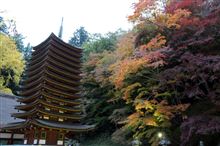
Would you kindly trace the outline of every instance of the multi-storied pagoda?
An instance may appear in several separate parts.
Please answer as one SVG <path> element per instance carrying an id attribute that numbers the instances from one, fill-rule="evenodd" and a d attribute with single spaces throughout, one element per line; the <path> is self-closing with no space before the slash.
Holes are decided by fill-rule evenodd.
<path id="1" fill-rule="evenodd" d="M 82 53 L 82 49 L 74 47 L 64 42 L 52 33 L 44 42 L 34 48 L 31 60 L 27 67 L 26 73 L 26 77 L 21 86 L 21 91 L 19 94 L 23 97 L 17 100 L 22 104 L 14 107 L 20 111 L 20 112 L 12 114 L 12 117 L 24 119 L 24 122 L 14 123 L 9 124 L 5 129 L 10 130 L 23 130 L 25 135 L 24 144 L 36 144 L 59 145 L 64 145 L 65 137 L 77 135 L 79 133 L 88 131 L 94 129 L 94 126 L 87 125 L 83 125 L 80 123 L 81 119 L 85 116 L 82 109 L 79 91 L 80 77 L 80 60 Z"/>

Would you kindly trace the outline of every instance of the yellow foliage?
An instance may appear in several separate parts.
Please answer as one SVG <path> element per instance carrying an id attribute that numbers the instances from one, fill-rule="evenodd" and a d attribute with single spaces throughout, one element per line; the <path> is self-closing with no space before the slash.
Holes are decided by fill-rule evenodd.
<path id="1" fill-rule="evenodd" d="M 171 120 L 175 115 L 184 111 L 189 107 L 189 104 L 183 104 L 173 105 L 169 105 L 167 101 L 165 100 L 159 101 L 161 102 L 154 100 L 150 100 L 136 99 L 135 102 L 135 108 L 136 112 L 134 114 L 130 115 L 128 119 L 128 123 L 131 127 L 132 124 L 134 126 L 138 124 L 134 122 L 142 123 L 142 125 L 139 125 L 139 128 L 143 128 L 146 126 L 170 126 L 169 120 Z"/>
<path id="2" fill-rule="evenodd" d="M 12 40 L 7 36 L 0 33 L 0 70 L 12 70 L 13 72 L 13 77 L 10 75 L 8 75 L 8 78 L 13 78 L 13 83 L 14 81 L 16 85 L 17 84 L 19 83 L 19 80 L 24 68 L 24 62 L 22 58 L 22 54 L 21 53 L 17 51 L 16 46 L 14 41 Z M 1 85 L 2 87 L 5 81 L 5 80 L 0 81 L 0 87 Z M 0 80 L 3 78 L 1 74 L 0 75 Z M 8 90 L 7 88 L 7 92 L 9 92 Z"/>
<path id="3" fill-rule="evenodd" d="M 141 84 L 139 83 L 135 83 L 131 85 L 129 85 L 129 86 L 125 88 L 124 95 L 123 99 L 127 101 L 128 103 L 132 100 L 130 99 L 131 97 L 131 91 L 135 89 L 137 87 L 141 87 Z"/>
<path id="4" fill-rule="evenodd" d="M 22 72 L 23 71 L 24 63 L 22 60 L 22 56 L 20 52 L 17 51 L 16 46 L 14 41 L 13 41 L 8 37 L 2 34 L 0 34 L 0 64 L 0 68 L 10 68 L 16 71 L 16 73 Z"/>
<path id="5" fill-rule="evenodd" d="M 154 108 L 152 102 L 147 100 L 136 100 L 136 104 L 135 107 L 136 111 L 140 111 L 141 109 L 145 109 L 149 111 L 152 111 Z"/>
<path id="6" fill-rule="evenodd" d="M 12 92 L 11 89 L 4 87 L 0 87 L 0 92 L 2 93 L 14 95 L 13 94 Z"/>

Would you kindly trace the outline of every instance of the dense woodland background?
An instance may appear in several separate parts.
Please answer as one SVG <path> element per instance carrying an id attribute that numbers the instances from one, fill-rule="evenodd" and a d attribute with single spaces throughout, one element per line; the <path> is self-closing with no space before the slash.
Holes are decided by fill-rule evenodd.
<path id="1" fill-rule="evenodd" d="M 158 132 L 162 132 L 165 137 L 171 141 L 172 145 L 177 146 L 197 146 L 199 141 L 203 140 L 205 144 L 214 146 L 219 143 L 220 133 L 220 0 L 140 0 L 132 6 L 134 10 L 132 15 L 127 19 L 135 24 L 131 31 L 123 31 L 123 28 L 115 32 L 110 32 L 104 35 L 98 34 L 89 34 L 83 26 L 75 31 L 69 41 L 70 44 L 84 48 L 82 75 L 82 87 L 83 103 L 86 109 L 87 116 L 84 120 L 85 123 L 96 124 L 98 128 L 91 134 L 84 138 L 93 146 L 92 142 L 86 137 L 98 138 L 94 145 L 99 144 L 104 146 L 115 145 L 129 145 L 133 139 L 137 139 L 141 140 L 144 146 L 150 145 L 157 146 L 161 139 L 158 136 Z M 0 92 L 16 93 L 25 65 L 31 57 L 31 45 L 24 46 L 23 41 L 24 37 L 16 31 L 16 24 L 11 20 L 6 20 L 0 17 L 0 85 Z M 102 144 L 102 138 L 106 141 Z"/>

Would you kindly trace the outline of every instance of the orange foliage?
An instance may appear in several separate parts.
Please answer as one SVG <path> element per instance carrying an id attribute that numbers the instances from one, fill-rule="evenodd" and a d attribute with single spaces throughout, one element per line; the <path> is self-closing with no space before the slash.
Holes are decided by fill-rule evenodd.
<path id="1" fill-rule="evenodd" d="M 90 56 L 90 60 L 84 64 L 86 65 L 84 66 L 96 66 L 100 59 L 101 55 L 99 54 L 95 54 L 91 53 Z"/>
<path id="2" fill-rule="evenodd" d="M 140 116 L 139 113 L 138 114 L 137 112 L 132 114 L 126 119 L 128 119 L 127 123 L 128 122 L 127 126 L 133 126 L 137 124 L 140 119 L 139 120 Z"/>
<path id="3" fill-rule="evenodd" d="M 175 114 L 184 112 L 189 106 L 189 104 L 183 104 L 173 105 L 169 105 L 166 100 L 162 100 L 161 102 L 157 104 L 157 108 L 154 113 L 154 116 L 159 117 L 164 120 L 169 120 L 175 117 Z"/>
<path id="4" fill-rule="evenodd" d="M 142 118 L 144 119 L 142 120 L 145 126 L 158 126 L 158 124 L 156 122 L 155 118 L 151 116 L 147 116 L 149 117 Z"/>
<path id="5" fill-rule="evenodd" d="M 157 15 L 156 16 L 153 21 L 154 23 L 159 25 L 162 26 L 163 26 L 170 29 L 172 28 L 173 29 L 180 29 L 181 25 L 180 26 L 180 21 L 184 18 L 188 18 L 191 14 L 191 12 L 185 9 L 176 9 L 174 13 L 170 14 L 171 13 L 164 13 L 166 14 L 162 13 Z"/>
<path id="6" fill-rule="evenodd" d="M 144 11 L 148 8 L 154 5 L 155 1 L 156 0 L 139 0 L 138 2 L 134 4 L 134 10 L 135 10 L 133 14 L 128 17 L 128 18 L 130 21 L 134 21 L 140 17 L 141 17 L 143 11 Z"/>
<path id="7" fill-rule="evenodd" d="M 165 36 L 163 36 L 160 34 L 159 34 L 154 38 L 152 39 L 145 45 L 140 46 L 141 51 L 146 50 L 146 49 L 149 50 L 157 49 L 161 48 L 165 46 L 166 40 Z"/>
<path id="8" fill-rule="evenodd" d="M 181 18 L 186 18 L 190 16 L 191 14 L 191 12 L 187 10 L 183 9 L 179 9 L 175 10 L 174 14 L 170 15 L 172 14 L 169 14 L 169 17 L 166 23 L 166 25 L 168 28 L 172 28 L 179 29 L 181 27 L 179 23 L 178 25 L 179 20 L 181 20 Z"/>
<path id="9" fill-rule="evenodd" d="M 117 88 L 119 88 L 123 86 L 123 82 L 126 77 L 126 75 L 133 73 L 136 73 L 141 67 L 147 63 L 147 60 L 143 58 L 138 58 L 140 59 L 126 59 L 118 63 L 111 65 L 110 70 L 113 70 L 114 74 L 115 75 L 111 76 L 111 80 L 112 80 L 116 87 Z"/>
<path id="10" fill-rule="evenodd" d="M 126 58 L 132 56 L 134 51 L 134 41 L 135 37 L 133 33 L 131 32 L 128 33 L 120 38 L 119 39 L 118 43 L 117 44 L 117 49 L 115 50 L 115 54 L 117 57 L 117 59 L 121 60 Z"/>

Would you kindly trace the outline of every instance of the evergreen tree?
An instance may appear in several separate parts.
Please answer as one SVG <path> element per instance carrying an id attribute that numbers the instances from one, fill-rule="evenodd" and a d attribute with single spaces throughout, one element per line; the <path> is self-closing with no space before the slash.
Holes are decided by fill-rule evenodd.
<path id="1" fill-rule="evenodd" d="M 89 38 L 89 34 L 85 29 L 84 27 L 80 27 L 80 28 L 76 30 L 73 34 L 73 37 L 69 40 L 69 44 L 73 45 L 74 46 L 81 47 L 83 43 L 87 41 Z"/>
<path id="2" fill-rule="evenodd" d="M 22 51 L 24 60 L 27 61 L 29 61 L 31 57 L 32 49 L 32 47 L 29 42 L 25 48 L 24 46 L 24 49 Z"/>
<path id="3" fill-rule="evenodd" d="M 92 34 L 89 41 L 85 42 L 82 47 L 84 50 L 84 54 L 83 59 L 86 60 L 87 60 L 90 54 L 93 53 L 101 53 L 105 51 L 113 51 L 115 50 L 118 38 L 120 38 L 124 33 L 125 35 L 125 31 L 118 29 L 120 30 L 118 30 L 114 32 L 110 32 L 104 35 L 98 34 Z"/>
<path id="4" fill-rule="evenodd" d="M 14 41 L 16 45 L 17 50 L 21 53 L 22 53 L 25 60 L 26 61 L 27 61 L 31 54 L 32 48 L 29 43 L 25 48 L 25 46 L 23 40 L 26 38 L 20 33 L 18 33 L 16 26 L 16 24 L 14 20 L 4 20 L 4 19 L 1 15 L 0 17 L 0 33 L 4 34 Z"/>
<path id="5" fill-rule="evenodd" d="M 5 23 L 3 19 L 4 18 L 0 16 L 0 33 L 4 33 L 7 34 L 8 33 L 6 24 Z"/>
<path id="6" fill-rule="evenodd" d="M 23 43 L 24 36 L 23 35 L 19 33 L 16 33 L 12 35 L 13 40 L 14 40 L 16 45 L 19 52 L 23 53 L 24 49 L 24 41 Z"/>

